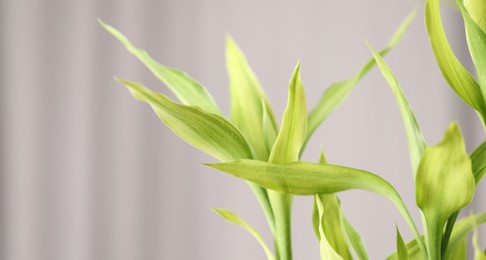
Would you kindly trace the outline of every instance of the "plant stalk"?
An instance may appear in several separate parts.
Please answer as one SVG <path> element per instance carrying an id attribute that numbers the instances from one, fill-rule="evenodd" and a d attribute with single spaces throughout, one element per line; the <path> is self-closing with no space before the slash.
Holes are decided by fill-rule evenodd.
<path id="1" fill-rule="evenodd" d="M 292 252 L 291 229 L 291 210 L 293 198 L 294 196 L 290 195 L 268 190 L 269 199 L 273 210 L 275 221 L 275 232 L 274 236 L 275 248 L 276 256 L 277 260 L 292 260 Z"/>

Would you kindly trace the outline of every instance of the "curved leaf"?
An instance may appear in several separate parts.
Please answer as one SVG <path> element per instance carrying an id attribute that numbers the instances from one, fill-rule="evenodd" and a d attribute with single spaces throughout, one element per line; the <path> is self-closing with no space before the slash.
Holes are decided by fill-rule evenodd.
<path id="1" fill-rule="evenodd" d="M 417 229 L 407 209 L 397 191 L 386 181 L 382 178 L 374 174 L 365 171 L 342 166 L 327 164 L 315 164 L 307 162 L 297 162 L 284 165 L 252 160 L 237 160 L 239 161 L 217 164 L 208 164 L 213 168 L 230 174 L 236 177 L 251 181 L 263 187 L 284 193 L 299 195 L 311 195 L 323 193 L 334 193 L 351 189 L 359 189 L 371 191 L 387 198 L 394 203 L 407 222 L 415 236 L 419 241 L 422 251 L 426 255 L 425 247 Z"/>
<path id="2" fill-rule="evenodd" d="M 443 259 L 449 259 L 451 253 L 455 251 L 456 247 L 459 246 L 462 241 L 467 238 L 468 234 L 478 227 L 480 225 L 486 222 L 486 211 L 479 214 L 472 215 L 464 218 L 458 221 L 455 225 L 450 240 L 449 245 Z"/>
<path id="3" fill-rule="evenodd" d="M 485 252 L 480 248 L 478 238 L 478 231 L 475 229 L 473 233 L 473 246 L 474 250 L 475 260 L 486 260 L 486 252 Z"/>
<path id="4" fill-rule="evenodd" d="M 318 227 L 319 232 L 320 250 L 321 259 L 324 260 L 343 260 L 343 257 L 336 252 L 329 242 L 326 236 L 326 234 L 324 230 L 324 226 L 322 221 L 321 222 L 320 220 Z M 320 199 L 320 195 L 316 195 L 314 196 L 317 208 L 318 214 L 318 219 L 322 220 L 326 217 L 323 216 L 329 214 L 325 210 L 322 202 Z M 329 233 L 327 234 L 331 234 L 333 233 Z"/>
<path id="5" fill-rule="evenodd" d="M 268 149 L 267 142 L 274 143 L 278 127 L 273 112 L 265 94 L 252 70 L 249 66 L 244 55 L 231 37 L 227 35 L 226 40 L 226 54 L 227 68 L 230 82 L 231 100 L 231 117 L 232 121 L 245 135 L 255 150 L 258 159 L 263 160 L 267 160 L 270 153 L 270 149 Z M 264 120 L 267 120 L 266 125 Z"/>
<path id="6" fill-rule="evenodd" d="M 477 23 L 480 28 L 484 31 L 486 31 L 486 15 L 485 17 L 486 11 L 486 2 L 483 0 L 464 0 L 464 5 L 472 19 L 473 19 L 475 23 Z"/>
<path id="7" fill-rule="evenodd" d="M 123 44 L 128 50 L 131 53 L 135 56 L 160 80 L 166 84 L 168 88 L 172 91 L 183 104 L 198 106 L 210 113 L 222 114 L 220 110 L 212 97 L 206 89 L 202 85 L 191 78 L 184 72 L 159 64 L 149 56 L 147 52 L 134 46 L 121 32 L 103 22 L 100 18 L 98 21 L 103 27 Z"/>
<path id="8" fill-rule="evenodd" d="M 466 10 L 462 3 L 462 0 L 457 0 L 459 6 L 464 20 L 468 45 L 474 65 L 475 65 L 477 75 L 480 87 L 483 94 L 483 98 L 485 98 L 486 86 L 486 36 L 485 27 L 481 28 L 479 22 L 486 24 L 486 5 L 484 0 L 479 1 L 473 0 L 468 1 L 469 5 Z"/>
<path id="9" fill-rule="evenodd" d="M 121 83 L 128 87 L 135 98 L 150 105 L 161 120 L 176 134 L 182 139 L 194 147 L 212 156 L 221 161 L 230 161 L 245 158 L 254 158 L 253 150 L 239 130 L 221 116 L 207 112 L 198 107 L 178 104 L 174 102 L 164 95 L 150 90 L 137 83 L 124 80 L 117 80 Z M 252 183 L 249 183 L 261 205 L 267 218 L 272 232 L 274 231 L 274 219 L 267 192 L 266 190 Z"/>
<path id="10" fill-rule="evenodd" d="M 257 241 L 259 242 L 263 249 L 266 255 L 268 260 L 274 260 L 275 258 L 263 239 L 259 233 L 252 226 L 248 224 L 242 219 L 238 216 L 232 212 L 224 209 L 213 209 L 213 211 L 217 213 L 226 220 L 230 222 L 238 225 L 242 227 L 247 230 L 250 234 L 254 236 Z"/>
<path id="11" fill-rule="evenodd" d="M 427 148 L 420 162 L 416 178 L 416 201 L 418 206 L 424 214 L 426 220 L 428 245 L 428 251 L 430 259 L 440 259 L 443 228 L 448 218 L 455 212 L 463 208 L 471 202 L 474 195 L 475 184 L 471 168 L 471 162 L 465 150 L 464 142 L 459 128 L 456 123 L 452 123 L 448 128 L 441 143 L 435 146 Z"/>
<path id="12" fill-rule="evenodd" d="M 371 50 L 380 70 L 391 88 L 399 106 L 406 132 L 412 168 L 414 178 L 415 178 L 418 166 L 423 153 L 426 147 L 427 146 L 417 121 L 400 86 L 391 69 L 381 56 L 374 51 L 369 44 L 370 50 Z"/>
<path id="13" fill-rule="evenodd" d="M 475 179 L 476 185 L 480 182 L 486 171 L 486 141 L 485 141 L 480 145 L 472 152 L 470 156 L 472 164 L 472 169 Z"/>
<path id="14" fill-rule="evenodd" d="M 198 107 L 181 105 L 174 102 L 162 94 L 154 92 L 147 88 L 139 84 L 125 80 L 117 80 L 121 83 L 125 85 L 136 99 L 148 103 L 163 122 L 175 133 L 185 141 L 196 148 L 212 156 L 221 161 L 228 161 L 245 158 L 253 158 L 253 153 L 245 138 L 239 131 L 239 130 L 221 116 L 204 111 Z"/>
<path id="15" fill-rule="evenodd" d="M 375 66 L 375 59 L 369 59 L 356 75 L 348 79 L 334 83 L 326 89 L 318 103 L 309 114 L 309 124 L 306 136 L 306 143 L 320 124 L 336 109 L 343 103 L 360 80 Z M 384 56 L 400 41 L 404 33 L 416 16 L 416 12 L 413 12 L 408 15 L 398 28 L 385 48 L 380 51 L 380 54 Z"/>
<path id="16" fill-rule="evenodd" d="M 344 259 L 352 259 L 351 253 L 348 246 L 345 227 L 343 221 L 342 213 L 339 200 L 335 194 L 316 194 L 314 197 L 313 217 L 317 220 L 314 224 L 314 230 L 320 242 L 321 239 L 320 234 L 320 229 L 322 228 L 328 244 L 332 247 L 335 252 Z M 322 209 L 324 213 L 323 215 L 319 209 L 319 203 L 322 204 Z"/>
<path id="17" fill-rule="evenodd" d="M 352 247 L 358 258 L 358 259 L 363 260 L 367 260 L 369 259 L 365 245 L 364 241 L 363 240 L 359 234 L 343 214 L 343 221 L 347 236 Z"/>
<path id="18" fill-rule="evenodd" d="M 429 37 L 436 59 L 444 77 L 456 93 L 468 104 L 480 113 L 483 118 L 485 117 L 485 105 L 484 98 L 479 85 L 475 80 L 460 62 L 454 54 L 450 46 L 445 33 L 440 15 L 440 0 L 426 0 L 425 17 L 426 26 Z"/>

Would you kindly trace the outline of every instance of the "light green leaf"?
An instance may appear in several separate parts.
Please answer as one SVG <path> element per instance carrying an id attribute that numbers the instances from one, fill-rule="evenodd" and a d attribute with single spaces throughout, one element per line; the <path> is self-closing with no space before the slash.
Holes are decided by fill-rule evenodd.
<path id="1" fill-rule="evenodd" d="M 257 241 L 259 242 L 263 249 L 266 255 L 268 260 L 274 260 L 275 258 L 267 245 L 264 240 L 258 232 L 252 226 L 248 224 L 242 219 L 238 216 L 232 212 L 227 210 L 221 209 L 213 209 L 213 211 L 217 213 L 226 220 L 230 222 L 238 225 L 242 227 L 247 230 L 250 234 L 254 236 Z"/>
<path id="2" fill-rule="evenodd" d="M 460 220 L 455 224 L 450 240 L 449 245 L 444 256 L 444 259 L 454 259 L 449 257 L 453 253 L 463 240 L 467 239 L 468 234 L 478 227 L 480 225 L 486 222 L 486 211 L 479 214 L 472 215 L 464 218 Z"/>
<path id="3" fill-rule="evenodd" d="M 319 227 L 322 223 L 325 233 L 331 246 L 345 259 L 352 259 L 349 249 L 351 246 L 360 260 L 368 260 L 368 256 L 362 239 L 358 233 L 346 218 L 342 211 L 339 199 L 335 194 L 320 194 L 319 197 L 324 207 L 325 215 L 323 219 L 319 219 L 319 211 L 318 211 L 316 198 L 314 198 L 313 213 L 312 218 L 314 231 L 319 241 L 320 238 Z M 327 163 L 324 151 L 321 151 L 319 163 L 323 164 Z"/>
<path id="4" fill-rule="evenodd" d="M 306 136 L 306 143 L 320 124 L 336 109 L 343 103 L 360 80 L 375 66 L 375 59 L 370 59 L 360 70 L 355 76 L 345 80 L 337 82 L 328 87 L 317 104 L 309 114 L 309 124 Z M 380 54 L 384 56 L 400 41 L 405 31 L 416 16 L 416 12 L 409 14 L 401 24 L 385 48 L 380 51 Z"/>
<path id="5" fill-rule="evenodd" d="M 483 118 L 485 117 L 485 105 L 484 98 L 481 92 L 480 86 L 460 62 L 454 54 L 450 46 L 445 33 L 440 15 L 440 0 L 426 0 L 425 16 L 426 26 L 433 51 L 443 75 L 449 84 L 458 95 L 468 104 L 480 113 Z"/>
<path id="6" fill-rule="evenodd" d="M 367 260 L 369 259 L 364 242 L 359 234 L 351 224 L 346 218 L 344 214 L 342 214 L 344 226 L 346 231 L 347 236 L 352 247 L 358 258 L 358 259 L 363 260 Z"/>
<path id="7" fill-rule="evenodd" d="M 419 162 L 426 147 L 426 143 L 416 119 L 400 86 L 391 69 L 381 56 L 374 51 L 371 46 L 368 45 L 370 48 L 381 72 L 391 88 L 399 106 L 406 132 L 412 168 L 414 178 L 415 178 Z"/>
<path id="8" fill-rule="evenodd" d="M 343 260 L 343 257 L 338 254 L 331 245 L 327 239 L 325 229 L 324 231 L 324 226 L 322 221 L 320 221 L 319 228 L 320 253 L 321 257 L 322 260 Z M 315 194 L 315 199 L 316 204 L 318 212 L 319 218 L 321 220 L 325 219 L 324 215 L 328 215 L 329 213 L 324 208 L 323 204 L 320 199 L 320 195 Z M 331 233 L 327 233 L 328 234 L 333 234 Z M 349 259 L 351 258 L 347 258 L 345 259 Z"/>
<path id="9" fill-rule="evenodd" d="M 298 62 L 295 68 L 291 79 L 289 83 L 287 106 L 283 115 L 281 127 L 279 133 L 273 146 L 269 158 L 270 162 L 279 164 L 292 162 L 298 160 L 299 154 L 303 144 L 307 126 L 307 114 L 306 101 L 303 87 L 300 76 L 300 62 Z M 292 195 L 273 191 L 268 191 L 270 202 L 275 217 L 276 235 L 277 258 L 285 260 L 292 259 L 291 234 L 291 219 Z"/>
<path id="10" fill-rule="evenodd" d="M 484 31 L 486 31 L 486 2 L 483 0 L 464 0 L 464 5 L 469 14 L 474 21 L 474 22 L 478 24 L 480 28 Z"/>
<path id="11" fill-rule="evenodd" d="M 397 239 L 396 237 L 397 252 L 398 260 L 408 260 L 409 258 L 407 248 L 399 231 L 398 227 L 396 227 L 396 229 L 397 235 L 396 233 Z"/>
<path id="12" fill-rule="evenodd" d="M 485 24 L 486 16 L 486 5 L 484 0 L 479 1 L 473 0 L 468 1 L 469 5 L 467 11 L 463 5 L 461 0 L 457 0 L 459 6 L 464 20 L 468 45 L 474 65 L 475 65 L 481 91 L 483 95 L 483 99 L 485 98 L 486 90 L 486 33 L 476 21 L 476 20 Z M 474 14 L 476 18 L 472 18 L 470 14 Z M 477 12 L 483 12 L 481 14 Z"/>
<path id="13" fill-rule="evenodd" d="M 210 113 L 194 106 L 188 106 L 175 103 L 163 94 L 156 93 L 136 83 L 124 80 L 117 80 L 121 83 L 128 87 L 135 98 L 150 105 L 161 120 L 176 134 L 182 139 L 194 147 L 212 156 L 221 161 L 230 161 L 245 158 L 250 159 L 255 157 L 251 147 L 247 142 L 245 138 L 236 127 L 219 115 Z M 272 232 L 274 229 L 274 224 L 273 215 L 266 190 L 250 182 L 249 184 L 260 202 L 269 223 Z"/>
<path id="14" fill-rule="evenodd" d="M 314 228 L 319 241 L 321 240 L 320 235 L 320 229 L 322 229 L 326 237 L 327 242 L 333 249 L 333 250 L 344 259 L 352 259 L 351 253 L 348 246 L 346 234 L 339 200 L 335 194 L 316 194 L 314 197 L 314 205 L 313 214 L 317 220 L 314 224 Z M 321 214 L 319 207 L 319 203 L 322 204 L 322 208 L 325 214 Z"/>
<path id="15" fill-rule="evenodd" d="M 416 240 L 417 239 L 414 239 L 412 240 L 406 244 L 407 254 L 408 252 L 409 259 L 418 260 L 427 260 L 422 253 L 421 254 L 420 248 Z M 387 257 L 386 259 L 389 260 L 397 260 L 399 259 L 396 251 L 394 253 Z"/>
<path id="16" fill-rule="evenodd" d="M 471 162 L 465 150 L 464 141 L 457 123 L 452 123 L 448 128 L 442 141 L 440 144 L 427 148 L 420 162 L 416 178 L 416 201 L 418 206 L 422 211 L 426 220 L 428 238 L 428 251 L 430 259 L 440 259 L 441 253 L 442 232 L 447 219 L 455 212 L 463 208 L 470 203 L 474 195 L 475 184 L 471 168 Z"/>
<path id="17" fill-rule="evenodd" d="M 243 53 L 230 36 L 226 36 L 226 52 L 227 68 L 230 82 L 231 100 L 231 117 L 232 121 L 248 139 L 251 144 L 254 148 L 258 159 L 266 161 L 270 153 L 267 142 L 274 143 L 278 127 L 275 118 L 268 100 L 255 75 L 249 66 Z"/>
<path id="18" fill-rule="evenodd" d="M 153 92 L 139 84 L 125 80 L 117 80 L 121 83 L 125 85 L 136 99 L 148 103 L 163 122 L 182 139 L 196 148 L 216 158 L 221 161 L 231 161 L 236 159 L 249 158 L 253 158 L 252 150 L 245 138 L 239 131 L 239 130 L 221 116 L 204 111 L 198 107 L 181 105 L 174 102 L 162 94 Z"/>
<path id="19" fill-rule="evenodd" d="M 407 222 L 416 238 L 418 238 L 422 252 L 426 255 L 425 247 L 418 231 L 407 209 L 398 193 L 387 181 L 376 175 L 365 171 L 342 166 L 327 164 L 316 164 L 305 162 L 297 162 L 283 165 L 251 160 L 237 160 L 239 161 L 217 164 L 208 164 L 213 168 L 230 174 L 236 177 L 251 181 L 263 187 L 284 193 L 300 195 L 311 195 L 325 193 L 334 193 L 351 189 L 359 189 L 371 191 L 387 198 L 395 205 L 402 214 Z"/>
<path id="20" fill-rule="evenodd" d="M 486 141 L 485 141 L 473 151 L 470 156 L 472 164 L 472 169 L 475 179 L 476 185 L 480 182 L 486 171 Z"/>
<path id="21" fill-rule="evenodd" d="M 298 62 L 295 68 L 289 84 L 287 106 L 284 112 L 281 128 L 270 155 L 269 162 L 276 163 L 288 163 L 298 160 L 300 151 L 302 147 L 306 133 L 307 127 L 307 113 L 306 100 L 300 74 L 300 62 Z"/>
<path id="22" fill-rule="evenodd" d="M 463 239 L 463 242 L 462 240 L 451 254 L 449 258 L 453 260 L 456 259 L 468 259 L 467 256 L 467 239 Z"/>
<path id="23" fill-rule="evenodd" d="M 135 56 L 160 80 L 166 84 L 169 89 L 173 92 L 182 103 L 181 104 L 198 106 L 210 113 L 222 114 L 220 110 L 212 97 L 206 89 L 202 85 L 191 78 L 184 72 L 162 65 L 158 63 L 150 57 L 148 53 L 143 50 L 136 47 L 119 31 L 103 22 L 100 18 L 98 21 L 103 27 L 123 44 L 128 50 L 131 53 Z"/>
<path id="24" fill-rule="evenodd" d="M 475 260 L 486 260 L 486 253 L 482 250 L 481 249 L 479 245 L 478 233 L 476 229 L 473 232 L 473 246 L 474 250 Z"/>

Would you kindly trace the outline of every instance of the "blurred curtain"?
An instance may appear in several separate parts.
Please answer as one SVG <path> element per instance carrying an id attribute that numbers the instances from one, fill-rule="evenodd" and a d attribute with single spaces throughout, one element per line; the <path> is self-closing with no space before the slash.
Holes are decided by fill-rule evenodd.
<path id="1" fill-rule="evenodd" d="M 271 244 L 268 229 L 255 199 L 244 183 L 206 168 L 200 163 L 215 161 L 181 141 L 157 119 L 146 105 L 136 102 L 124 88 L 112 80 L 114 75 L 144 83 L 157 91 L 167 92 L 138 61 L 96 23 L 98 16 L 117 28 L 163 63 L 184 70 L 207 86 L 226 112 L 229 108 L 226 72 L 224 66 L 224 33 L 231 33 L 241 46 L 268 93 L 277 114 L 281 114 L 286 102 L 286 87 L 297 58 L 301 57 L 303 78 L 311 107 L 328 84 L 352 76 L 371 55 L 362 40 L 366 37 L 376 49 L 382 47 L 403 18 L 421 1 L 355 1 L 351 3 L 335 1 L 150 1 L 120 1 L 0 0 L 0 238 L 0 258 L 8 260 L 165 259 L 264 259 L 263 252 L 250 236 L 238 227 L 226 223 L 208 209 L 215 206 L 233 210 L 257 228 Z M 322 145 L 332 162 L 370 170 L 379 173 L 397 187 L 417 218 L 405 139 L 399 114 L 390 91 L 378 72 L 374 71 L 316 134 L 304 159 L 315 160 Z M 450 120 L 459 120 L 471 151 L 484 137 L 475 114 L 458 100 L 442 79 L 428 45 L 420 9 L 418 17 L 400 45 L 389 57 L 430 143 L 437 143 Z M 382 259 L 394 250 L 394 222 L 406 229 L 398 212 L 385 200 L 363 191 L 342 194 L 344 209 L 366 241 L 373 259 Z M 318 259 L 318 248 L 310 223 L 311 199 L 298 196 L 295 203 L 294 218 L 295 259 Z M 452 17 L 447 24 L 457 53 L 468 63 L 460 18 L 449 8 L 444 16 Z M 478 191 L 474 211 L 484 210 L 484 187 Z M 404 230 L 407 240 L 413 237 Z"/>

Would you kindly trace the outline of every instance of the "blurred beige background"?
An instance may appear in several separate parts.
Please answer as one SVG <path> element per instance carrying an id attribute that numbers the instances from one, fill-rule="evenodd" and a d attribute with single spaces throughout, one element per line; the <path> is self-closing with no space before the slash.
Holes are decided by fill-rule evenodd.
<path id="1" fill-rule="evenodd" d="M 158 120 L 148 106 L 134 100 L 126 89 L 112 80 L 114 75 L 144 83 L 153 89 L 167 92 L 163 85 L 96 22 L 97 16 L 116 27 L 164 64 L 184 70 L 206 86 L 224 110 L 229 112 L 228 83 L 224 62 L 224 33 L 230 33 L 241 47 L 266 90 L 279 118 L 285 107 L 288 81 L 297 59 L 301 58 L 301 69 L 310 107 L 314 105 L 325 88 L 334 82 L 354 75 L 371 55 L 364 42 L 365 37 L 377 49 L 384 46 L 402 19 L 416 7 L 419 15 L 397 48 L 386 58 L 395 72 L 416 114 L 425 136 L 430 144 L 439 142 L 446 127 L 453 120 L 460 122 L 470 152 L 485 137 L 474 112 L 463 104 L 445 84 L 432 56 L 423 21 L 423 2 L 417 0 L 303 1 L 211 0 L 197 1 L 107 0 L 103 1 L 29 0 L 0 0 L 0 260 L 25 260 L 240 259 L 264 259 L 264 254 L 252 237 L 239 227 L 225 222 L 208 209 L 215 207 L 227 208 L 235 212 L 257 228 L 272 245 L 265 221 L 254 196 L 245 183 L 201 165 L 215 160 L 188 146 L 179 139 Z M 317 160 L 320 148 L 324 146 L 329 162 L 365 169 L 380 174 L 401 192 L 414 217 L 418 218 L 404 132 L 398 108 L 388 87 L 376 68 L 359 85 L 346 102 L 316 132 L 303 158 L 312 161 Z M 368 192 L 352 191 L 341 194 L 344 210 L 364 239 L 372 259 L 383 259 L 395 249 L 395 222 L 407 241 L 412 237 L 397 210 L 386 200 Z M 311 197 L 297 197 L 295 201 L 293 235 L 295 259 L 319 259 L 318 245 L 311 227 Z M 460 16 L 453 8 L 445 8 L 443 15 L 453 47 L 462 60 L 470 67 Z M 475 213 L 485 209 L 486 193 L 483 181 L 473 206 Z M 486 236 L 483 231 L 482 245 L 486 246 Z"/>

